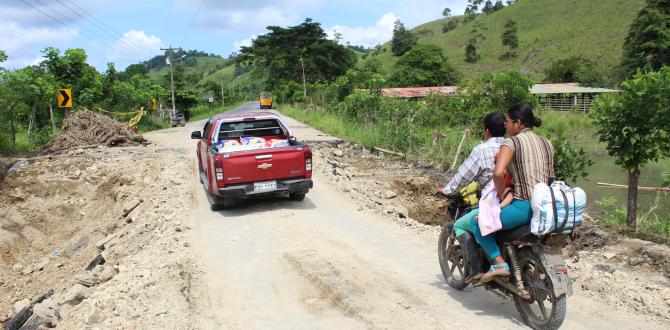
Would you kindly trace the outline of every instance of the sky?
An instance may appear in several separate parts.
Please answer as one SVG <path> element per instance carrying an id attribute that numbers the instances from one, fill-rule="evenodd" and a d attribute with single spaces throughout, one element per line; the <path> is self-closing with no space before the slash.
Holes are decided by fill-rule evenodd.
<path id="1" fill-rule="evenodd" d="M 285 27 L 298 25 L 308 18 L 320 23 L 323 29 L 332 37 L 337 30 L 342 36 L 341 43 L 371 47 L 391 39 L 394 21 L 398 18 L 409 28 L 440 18 L 443 9 L 448 6 L 454 14 L 462 14 L 467 0 L 442 1 L 430 0 L 415 1 L 385 0 L 341 0 L 337 1 L 315 0 L 253 0 L 245 1 L 223 0 L 134 0 L 108 1 L 97 0 L 0 0 L 0 49 L 7 52 L 8 60 L 1 66 L 12 69 L 39 63 L 42 59 L 41 50 L 50 46 L 63 50 L 71 48 L 82 48 L 86 50 L 90 64 L 104 72 L 107 62 L 114 62 L 118 71 L 124 69 L 127 65 L 141 62 L 164 52 L 159 49 L 171 46 L 186 49 L 195 49 L 227 57 L 241 46 L 249 45 L 254 37 L 267 33 L 266 26 L 273 25 Z"/>

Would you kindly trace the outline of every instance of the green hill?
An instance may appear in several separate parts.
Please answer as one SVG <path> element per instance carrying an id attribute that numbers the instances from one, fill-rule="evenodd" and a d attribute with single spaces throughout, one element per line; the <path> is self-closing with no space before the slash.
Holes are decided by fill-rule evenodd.
<path id="1" fill-rule="evenodd" d="M 228 60 L 220 57 L 204 56 L 194 57 L 196 63 L 188 62 L 181 64 L 180 61 L 175 61 L 175 65 L 183 65 L 186 74 L 196 74 L 203 78 L 212 74 L 218 71 L 223 70 L 230 67 L 232 71 L 232 63 Z M 150 69 L 149 74 L 150 78 L 155 81 L 161 81 L 165 75 L 169 73 L 169 66 L 164 66 L 158 69 Z"/>
<path id="2" fill-rule="evenodd" d="M 517 3 L 488 15 L 481 14 L 473 21 L 463 25 L 461 21 L 457 28 L 446 33 L 442 33 L 443 19 L 434 21 L 416 27 L 411 31 L 415 32 L 426 29 L 433 32 L 419 38 L 418 42 L 435 44 L 443 48 L 449 61 L 458 67 L 464 74 L 466 79 L 476 76 L 483 72 L 510 69 L 515 68 L 529 75 L 538 82 L 544 78 L 543 70 L 555 60 L 573 56 L 581 56 L 593 60 L 605 72 L 611 72 L 617 67 L 622 55 L 622 46 L 630 24 L 645 4 L 645 0 L 602 0 L 596 1 L 574 0 L 519 0 Z M 502 45 L 501 38 L 504 24 L 510 19 L 517 22 L 519 45 L 516 51 L 518 56 L 511 60 L 499 58 L 508 50 Z M 487 38 L 477 46 L 482 58 L 476 63 L 467 63 L 464 59 L 464 50 L 476 22 L 484 27 L 483 35 Z M 390 71 L 397 58 L 391 54 L 390 42 L 386 42 L 378 54 L 367 58 L 379 58 L 386 73 Z"/>

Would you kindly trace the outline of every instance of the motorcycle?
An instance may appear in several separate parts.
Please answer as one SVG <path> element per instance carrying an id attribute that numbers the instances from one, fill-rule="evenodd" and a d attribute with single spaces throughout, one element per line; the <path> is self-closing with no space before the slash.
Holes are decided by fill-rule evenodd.
<path id="1" fill-rule="evenodd" d="M 438 256 L 442 272 L 447 284 L 457 290 L 462 290 L 471 284 L 475 287 L 481 286 L 488 290 L 495 290 L 513 298 L 516 307 L 523 321 L 533 329 L 552 330 L 560 327 L 565 318 L 567 297 L 572 295 L 572 284 L 567 274 L 568 268 L 560 257 L 543 253 L 548 237 L 539 237 L 531 233 L 529 225 L 495 233 L 496 240 L 502 256 L 509 265 L 511 275 L 507 277 L 496 277 L 488 283 L 481 283 L 471 277 L 471 269 L 489 269 L 489 264 L 483 251 L 475 241 L 473 235 L 467 232 L 457 238 L 452 223 L 473 209 L 466 204 L 460 195 L 448 195 L 448 212 L 454 220 L 443 227 L 438 243 Z"/>

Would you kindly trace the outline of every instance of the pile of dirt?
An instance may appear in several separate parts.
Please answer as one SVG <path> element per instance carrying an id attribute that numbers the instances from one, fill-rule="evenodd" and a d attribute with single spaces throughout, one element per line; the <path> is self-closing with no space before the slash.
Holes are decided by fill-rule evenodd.
<path id="1" fill-rule="evenodd" d="M 194 299 L 190 279 L 198 275 L 190 247 L 192 196 L 184 192 L 184 186 L 192 181 L 193 165 L 187 155 L 149 146 L 145 148 L 98 148 L 78 149 L 38 158 L 8 173 L 4 181 L 0 182 L 0 268 L 0 324 L 3 328 L 18 322 L 31 329 L 41 326 L 69 329 L 90 328 L 190 328 L 194 321 L 189 310 Z"/>
<path id="2" fill-rule="evenodd" d="M 87 110 L 81 110 L 72 114 L 64 120 L 62 131 L 54 140 L 44 147 L 43 152 L 50 153 L 75 148 L 98 146 L 136 145 L 144 141 L 141 135 L 136 134 L 125 124 L 117 121 L 109 117 Z"/>

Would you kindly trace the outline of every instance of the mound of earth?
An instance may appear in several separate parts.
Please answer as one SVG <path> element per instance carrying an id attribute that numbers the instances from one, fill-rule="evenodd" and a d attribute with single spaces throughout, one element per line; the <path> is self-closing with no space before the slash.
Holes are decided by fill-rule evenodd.
<path id="1" fill-rule="evenodd" d="M 82 110 L 73 113 L 64 120 L 62 131 L 53 141 L 46 145 L 43 151 L 47 153 L 51 153 L 68 149 L 92 146 L 99 146 L 136 145 L 144 141 L 141 135 L 136 134 L 125 124 L 117 121 L 109 117 L 87 110 Z"/>

